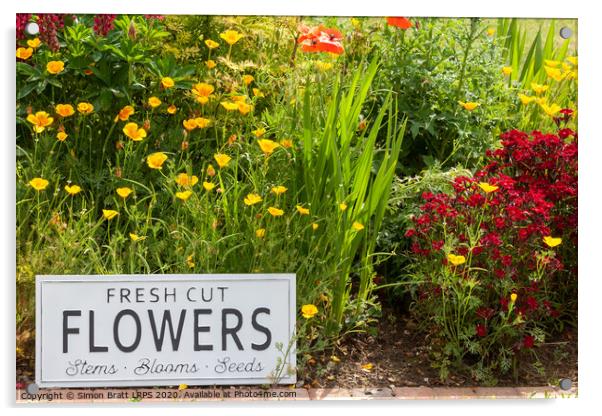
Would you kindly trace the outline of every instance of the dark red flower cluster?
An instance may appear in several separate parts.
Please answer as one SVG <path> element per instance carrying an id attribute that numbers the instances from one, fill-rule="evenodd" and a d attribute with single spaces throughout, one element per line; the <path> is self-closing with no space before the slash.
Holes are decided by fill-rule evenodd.
<path id="1" fill-rule="evenodd" d="M 301 46 L 303 52 L 308 52 L 312 53 L 319 52 L 327 52 L 339 55 L 345 52 L 342 44 L 343 36 L 341 32 L 333 28 L 327 28 L 322 25 L 313 28 L 303 25 L 299 29 L 301 33 L 297 41 Z"/>
<path id="2" fill-rule="evenodd" d="M 25 38 L 26 36 L 25 31 L 25 27 L 26 25 L 29 21 L 31 17 L 31 14 L 21 13 L 17 13 L 16 16 L 16 38 L 17 40 L 21 40 Z"/>
<path id="3" fill-rule="evenodd" d="M 40 30 L 40 40 L 47 44 L 47 45 L 51 51 L 55 52 L 59 50 L 60 46 L 58 39 L 57 33 L 59 29 L 63 28 L 64 24 L 64 15 L 60 14 L 38 14 L 38 22 Z"/>
<path id="4" fill-rule="evenodd" d="M 572 116 L 572 110 L 564 109 L 557 134 L 544 134 L 536 130 L 530 134 L 514 130 L 501 135 L 501 148 L 487 152 L 484 168 L 476 172 L 473 177 L 461 176 L 453 180 L 453 194 L 424 192 L 419 214 L 412 219 L 413 226 L 404 233 L 411 241 L 411 251 L 418 256 L 417 262 L 425 264 L 425 270 L 433 270 L 433 265 L 448 263 L 443 247 L 451 244 L 453 254 L 465 256 L 471 267 L 479 269 L 479 287 L 474 293 L 480 300 L 478 308 L 474 309 L 474 332 L 478 338 L 487 336 L 501 313 L 513 308 L 513 313 L 521 316 L 521 329 L 558 317 L 566 302 L 557 294 L 562 292 L 559 288 L 577 283 L 558 272 L 568 269 L 576 280 L 578 138 L 577 133 L 565 126 Z M 419 303 L 428 303 L 435 308 L 441 297 L 436 278 L 422 286 L 419 296 Z M 519 333 L 520 337 L 509 342 L 514 349 L 534 347 L 535 338 L 525 332 Z M 547 236 L 562 237 L 562 245 L 552 250 L 542 239 Z M 508 288 L 517 294 L 516 302 L 510 303 Z M 460 278 L 469 278 L 467 269 L 459 271 Z"/>
<path id="5" fill-rule="evenodd" d="M 102 14 L 94 16 L 94 25 L 93 29 L 96 34 L 100 36 L 106 36 L 113 28 L 113 22 L 117 15 L 113 14 Z"/>

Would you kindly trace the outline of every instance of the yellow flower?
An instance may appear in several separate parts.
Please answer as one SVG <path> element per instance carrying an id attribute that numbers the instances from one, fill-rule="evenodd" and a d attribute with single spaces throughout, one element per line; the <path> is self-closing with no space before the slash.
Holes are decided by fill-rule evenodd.
<path id="1" fill-rule="evenodd" d="M 57 114 L 63 117 L 67 117 L 72 116 L 75 112 L 75 111 L 72 105 L 68 104 L 58 104 L 55 106 L 55 110 Z"/>
<path id="2" fill-rule="evenodd" d="M 360 231 L 364 229 L 365 228 L 364 225 L 356 221 L 352 224 L 352 228 L 356 231 Z"/>
<path id="3" fill-rule="evenodd" d="M 284 211 L 280 209 L 274 207 L 270 207 L 269 206 L 268 211 L 271 215 L 275 217 L 282 216 L 284 213 Z"/>
<path id="4" fill-rule="evenodd" d="M 276 149 L 281 146 L 279 144 L 271 140 L 267 139 L 261 139 L 257 141 L 257 142 L 259 146 L 266 156 L 267 156 L 271 155 L 274 151 Z"/>
<path id="5" fill-rule="evenodd" d="M 499 187 L 494 185 L 490 185 L 489 183 L 485 182 L 481 182 L 480 181 L 479 186 L 485 193 L 490 193 L 495 191 L 499 189 Z"/>
<path id="6" fill-rule="evenodd" d="M 28 40 L 27 43 L 28 46 L 35 49 L 40 46 L 41 42 L 39 38 L 36 37 L 36 38 Z"/>
<path id="7" fill-rule="evenodd" d="M 548 59 L 544 60 L 544 63 L 546 66 L 554 68 L 559 66 L 561 62 L 553 60 L 546 60 Z"/>
<path id="8" fill-rule="evenodd" d="M 103 216 L 105 219 L 110 220 L 120 214 L 117 211 L 113 210 L 112 210 L 103 209 Z"/>
<path id="9" fill-rule="evenodd" d="M 206 39 L 204 43 L 210 49 L 214 49 L 218 47 L 219 47 L 219 43 L 214 41 L 210 39 Z"/>
<path id="10" fill-rule="evenodd" d="M 464 256 L 460 255 L 455 255 L 451 253 L 449 255 L 448 253 L 447 259 L 452 265 L 457 266 L 462 264 L 465 263 L 466 260 Z"/>
<path id="11" fill-rule="evenodd" d="M 125 199 L 132 193 L 133 193 L 133 190 L 131 188 L 127 187 L 121 187 L 116 189 L 117 194 L 122 198 Z"/>
<path id="12" fill-rule="evenodd" d="M 538 98 L 519 93 L 518 96 L 520 100 L 523 105 L 527 105 L 536 100 Z"/>
<path id="13" fill-rule="evenodd" d="M 519 296 L 515 293 L 513 293 L 510 295 L 510 299 L 512 303 L 515 303 L 518 297 Z"/>
<path id="14" fill-rule="evenodd" d="M 212 69 L 217 65 L 215 61 L 213 60 L 207 60 L 205 63 L 208 68 L 208 69 Z"/>
<path id="15" fill-rule="evenodd" d="M 310 214 L 310 210 L 299 205 L 296 205 L 296 208 L 300 215 L 308 215 Z"/>
<path id="16" fill-rule="evenodd" d="M 258 203 L 262 201 L 262 197 L 260 195 L 252 193 L 249 193 L 244 199 L 244 203 L 248 206 L 250 206 Z"/>
<path id="17" fill-rule="evenodd" d="M 257 129 L 251 132 L 254 134 L 257 138 L 263 137 L 262 136 L 266 133 L 266 129 L 262 127 Z"/>
<path id="18" fill-rule="evenodd" d="M 197 128 L 197 124 L 195 120 L 196 119 L 186 119 L 188 120 L 183 120 L 183 124 L 184 128 L 188 131 L 191 131 Z"/>
<path id="19" fill-rule="evenodd" d="M 341 211 L 345 211 L 347 208 L 348 207 L 347 204 L 343 203 L 341 203 L 339 204 L 339 208 Z"/>
<path id="20" fill-rule="evenodd" d="M 246 74 L 242 76 L 243 83 L 248 86 L 250 84 L 254 81 L 254 77 L 252 75 Z"/>
<path id="21" fill-rule="evenodd" d="M 549 105 L 545 103 L 541 103 L 540 106 L 544 111 L 546 114 L 552 117 L 553 116 L 561 110 L 561 107 L 557 104 L 555 104 Z"/>
<path id="22" fill-rule="evenodd" d="M 566 58 L 572 65 L 577 66 L 578 64 L 578 57 L 575 57 L 571 56 Z"/>
<path id="23" fill-rule="evenodd" d="M 215 176 L 216 173 L 214 167 L 210 164 L 209 164 L 206 170 L 206 174 L 211 177 Z"/>
<path id="24" fill-rule="evenodd" d="M 190 254 L 192 255 L 187 256 L 186 262 L 189 268 L 194 268 L 195 266 L 195 264 L 193 260 L 194 254 Z M 179 390 L 182 390 L 187 388 L 188 387 L 186 384 L 182 384 L 179 386 Z"/>
<path id="25" fill-rule="evenodd" d="M 56 136 L 59 141 L 63 142 L 67 139 L 68 135 L 63 131 L 59 131 Z"/>
<path id="26" fill-rule="evenodd" d="M 261 229 L 257 229 L 255 232 L 257 238 L 261 238 L 265 237 L 266 230 L 263 228 L 259 228 Z"/>
<path id="27" fill-rule="evenodd" d="M 287 188 L 281 185 L 277 185 L 279 186 L 272 187 L 271 190 L 275 195 L 280 195 L 284 193 L 288 190 Z"/>
<path id="28" fill-rule="evenodd" d="M 147 135 L 145 130 L 141 127 L 139 128 L 137 124 L 133 122 L 130 122 L 125 125 L 123 129 L 124 134 L 132 140 L 135 141 L 142 141 L 146 136 Z"/>
<path id="29" fill-rule="evenodd" d="M 173 104 L 172 104 L 167 108 L 167 112 L 172 115 L 176 113 L 177 109 L 177 107 Z"/>
<path id="30" fill-rule="evenodd" d="M 198 184 L 198 177 L 194 175 L 190 176 L 186 173 L 180 173 L 176 178 L 176 183 L 180 185 L 181 186 L 194 186 L 197 182 Z"/>
<path id="31" fill-rule="evenodd" d="M 257 88 L 253 88 L 252 91 L 254 96 L 260 98 L 265 97 L 264 93 L 260 90 Z"/>
<path id="32" fill-rule="evenodd" d="M 504 66 L 503 68 L 502 66 L 502 73 L 506 76 L 508 76 L 512 74 L 512 67 L 508 66 Z"/>
<path id="33" fill-rule="evenodd" d="M 32 55 L 33 54 L 33 50 L 31 47 L 27 48 L 19 47 L 16 51 L 16 58 L 17 58 L 25 60 L 29 59 Z"/>
<path id="34" fill-rule="evenodd" d="M 148 99 L 148 104 L 153 108 L 155 108 L 161 105 L 161 103 L 162 103 L 160 99 L 154 96 L 153 96 Z"/>
<path id="35" fill-rule="evenodd" d="M 539 84 L 534 82 L 531 83 L 531 88 L 537 95 L 541 94 L 546 91 L 547 91 L 549 87 L 546 85 Z"/>
<path id="36" fill-rule="evenodd" d="M 559 68 L 555 68 L 547 66 L 544 66 L 544 69 L 548 77 L 554 79 L 555 81 L 559 81 L 563 80 L 565 76 L 561 71 Z"/>
<path id="37" fill-rule="evenodd" d="M 235 111 L 239 109 L 238 103 L 236 102 L 223 101 L 219 103 L 227 110 L 230 111 Z"/>
<path id="38" fill-rule="evenodd" d="M 60 61 L 50 61 L 49 63 L 48 61 L 46 68 L 49 73 L 53 74 L 57 74 L 63 71 L 64 69 L 64 62 Z"/>
<path id="39" fill-rule="evenodd" d="M 492 36 L 495 34 L 496 30 L 495 28 L 491 27 L 489 29 L 488 27 L 486 34 L 487 32 L 487 35 L 491 37 Z"/>
<path id="40" fill-rule="evenodd" d="M 34 114 L 29 114 L 27 117 L 27 121 L 33 124 L 33 129 L 36 133 L 40 133 L 44 131 L 46 127 L 50 126 L 53 122 L 53 117 L 49 117 L 48 113 L 43 111 L 39 111 Z"/>
<path id="41" fill-rule="evenodd" d="M 219 167 L 222 168 L 227 167 L 230 161 L 231 161 L 231 157 L 225 154 L 217 153 L 218 154 L 214 154 L 214 158 L 216 161 Z"/>
<path id="42" fill-rule="evenodd" d="M 236 31 L 232 30 L 228 30 L 220 34 L 220 37 L 230 45 L 233 45 L 239 41 L 244 35 L 241 34 Z"/>
<path id="43" fill-rule="evenodd" d="M 308 319 L 312 318 L 314 316 L 318 313 L 318 309 L 315 305 L 311 304 L 306 304 L 302 306 L 301 310 L 303 318 Z"/>
<path id="44" fill-rule="evenodd" d="M 318 70 L 322 72 L 325 72 L 329 70 L 333 67 L 333 64 L 331 63 L 325 62 L 318 60 L 319 61 L 315 61 L 315 65 Z"/>
<path id="45" fill-rule="evenodd" d="M 468 102 L 458 101 L 459 104 L 465 109 L 469 111 L 472 111 L 477 108 L 481 104 L 474 102 Z"/>
<path id="46" fill-rule="evenodd" d="M 72 186 L 66 185 L 64 189 L 71 195 L 75 195 L 81 191 L 81 187 L 77 185 L 70 185 Z"/>
<path id="47" fill-rule="evenodd" d="M 203 183 L 203 187 L 206 191 L 210 191 L 215 188 L 216 185 L 215 184 L 210 182 L 204 181 Z"/>
<path id="48" fill-rule="evenodd" d="M 561 244 L 562 242 L 562 238 L 559 237 L 555 238 L 551 236 L 547 236 L 543 237 L 543 240 L 546 245 L 552 248 L 557 246 Z"/>
<path id="49" fill-rule="evenodd" d="M 36 191 L 40 191 L 45 189 L 48 185 L 49 184 L 48 180 L 47 180 L 40 178 L 33 178 L 33 179 L 29 181 L 29 185 L 33 187 Z"/>
<path id="50" fill-rule="evenodd" d="M 191 91 L 193 95 L 199 103 L 203 104 L 203 105 L 207 103 L 209 99 L 212 95 L 214 91 L 214 87 L 212 85 L 205 83 L 197 83 L 192 87 Z"/>
<path id="51" fill-rule="evenodd" d="M 162 169 L 162 166 L 164 162 L 168 159 L 167 155 L 161 152 L 157 152 L 147 156 L 147 163 L 150 168 L 155 169 Z"/>
<path id="52" fill-rule="evenodd" d="M 79 102 L 77 106 L 77 110 L 82 114 L 86 115 L 91 113 L 94 111 L 94 107 L 91 103 L 85 102 Z"/>
<path id="53" fill-rule="evenodd" d="M 134 233 L 129 233 L 129 235 L 132 241 L 136 242 L 137 241 L 141 241 L 146 239 L 146 236 L 140 236 Z"/>
<path id="54" fill-rule="evenodd" d="M 189 190 L 181 192 L 176 192 L 175 194 L 176 198 L 181 199 L 179 200 L 187 201 L 193 193 Z"/>
<path id="55" fill-rule="evenodd" d="M 210 124 L 210 120 L 206 118 L 199 117 L 194 119 L 195 123 L 196 123 L 197 127 L 201 128 L 205 128 Z"/>
<path id="56" fill-rule="evenodd" d="M 283 139 L 280 141 L 280 145 L 284 148 L 288 149 L 293 147 L 293 141 L 290 139 Z"/>
<path id="57" fill-rule="evenodd" d="M 312 223 L 312 230 L 315 231 L 319 228 L 319 224 L 317 223 Z"/>
<path id="58" fill-rule="evenodd" d="M 369 363 L 361 365 L 362 370 L 363 370 L 370 373 L 373 368 L 374 367 L 372 363 Z"/>
<path id="59" fill-rule="evenodd" d="M 240 101 L 236 103 L 238 104 L 237 105 L 238 109 L 241 114 L 244 115 L 248 114 L 253 108 L 253 106 L 244 102 Z"/>
<path id="60" fill-rule="evenodd" d="M 135 111 L 132 105 L 127 105 L 120 110 L 115 120 L 115 121 L 119 120 L 123 121 L 127 121 L 132 114 L 134 114 Z"/>
<path id="61" fill-rule="evenodd" d="M 163 88 L 167 89 L 172 88 L 175 84 L 174 80 L 170 77 L 163 77 L 161 80 L 161 84 Z"/>

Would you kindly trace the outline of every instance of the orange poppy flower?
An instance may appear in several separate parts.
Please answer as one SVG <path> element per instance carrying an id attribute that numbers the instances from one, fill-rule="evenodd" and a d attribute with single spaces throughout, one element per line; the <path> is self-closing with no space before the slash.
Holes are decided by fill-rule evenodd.
<path id="1" fill-rule="evenodd" d="M 394 26 L 404 30 L 406 30 L 412 27 L 413 26 L 412 22 L 408 19 L 404 17 L 388 17 L 386 18 L 388 26 Z"/>

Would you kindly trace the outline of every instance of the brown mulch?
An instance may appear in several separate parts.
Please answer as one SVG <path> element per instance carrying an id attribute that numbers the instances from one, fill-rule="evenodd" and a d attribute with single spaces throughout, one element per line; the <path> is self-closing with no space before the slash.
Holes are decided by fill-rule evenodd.
<path id="1" fill-rule="evenodd" d="M 378 326 L 378 335 L 372 336 L 366 333 L 355 334 L 344 341 L 337 351 L 312 358 L 307 372 L 302 375 L 302 382 L 307 387 L 339 387 L 343 388 L 378 387 L 404 387 L 425 386 L 430 387 L 447 386 L 454 387 L 483 386 L 487 384 L 473 379 L 470 374 L 461 374 L 450 368 L 450 374 L 446 382 L 440 381 L 438 369 L 432 367 L 429 358 L 432 354 L 430 341 L 427 336 L 419 331 L 416 323 L 406 316 L 391 318 L 396 315 L 385 313 Z M 538 369 L 530 363 L 532 356 L 523 357 L 525 364 L 518 362 L 518 379 L 511 374 L 495 374 L 498 386 L 539 386 L 556 385 L 560 379 L 569 378 L 577 386 L 577 330 L 567 329 L 553 340 L 533 350 L 543 366 Z"/>

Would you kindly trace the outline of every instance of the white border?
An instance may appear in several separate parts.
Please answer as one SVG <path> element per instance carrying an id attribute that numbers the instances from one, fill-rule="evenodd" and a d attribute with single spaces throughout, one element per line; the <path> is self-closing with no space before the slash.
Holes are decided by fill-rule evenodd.
<path id="1" fill-rule="evenodd" d="M 205 377 L 199 378 L 164 378 L 148 380 L 72 380 L 66 381 L 42 379 L 42 370 L 44 365 L 41 352 L 44 342 L 44 335 L 42 323 L 43 287 L 48 284 L 67 284 L 77 282 L 102 283 L 111 282 L 135 282 L 144 284 L 148 283 L 172 281 L 177 282 L 270 281 L 286 281 L 288 285 L 288 336 L 289 340 L 294 340 L 296 325 L 296 274 L 290 273 L 260 273 L 256 274 L 184 274 L 88 275 L 36 275 L 36 339 L 35 380 L 39 387 L 129 387 L 152 386 L 171 386 L 183 384 L 198 386 L 236 385 L 254 385 L 271 384 L 273 379 L 266 377 L 231 378 L 226 377 L 214 378 Z M 282 365 L 296 369 L 296 341 L 292 346 L 287 361 Z M 277 384 L 296 384 L 296 372 L 291 375 L 284 372 Z"/>

